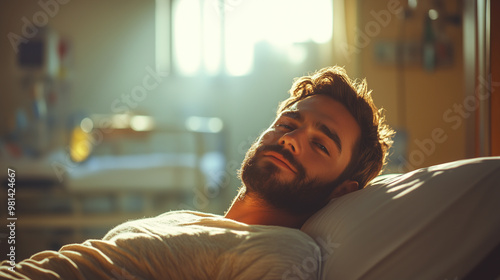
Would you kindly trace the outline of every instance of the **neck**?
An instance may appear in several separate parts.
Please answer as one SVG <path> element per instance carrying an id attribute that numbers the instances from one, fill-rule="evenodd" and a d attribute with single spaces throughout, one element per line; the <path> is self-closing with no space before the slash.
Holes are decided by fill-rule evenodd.
<path id="1" fill-rule="evenodd" d="M 244 223 L 252 225 L 271 225 L 295 228 L 299 229 L 310 215 L 304 215 L 292 214 L 282 210 L 271 206 L 260 198 L 249 194 L 245 194 L 241 190 L 226 213 L 224 217 Z"/>

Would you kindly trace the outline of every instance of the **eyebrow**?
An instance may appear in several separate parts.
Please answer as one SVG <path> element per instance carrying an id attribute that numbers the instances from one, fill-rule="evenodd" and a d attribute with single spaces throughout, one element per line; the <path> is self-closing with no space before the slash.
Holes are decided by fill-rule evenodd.
<path id="1" fill-rule="evenodd" d="M 338 135 L 335 131 L 330 130 L 324 123 L 318 122 L 314 125 L 318 128 L 317 129 L 334 142 L 340 153 L 342 150 L 342 146 L 341 141 Z M 296 111 L 287 111 L 282 113 L 282 116 L 294 119 L 298 121 L 302 121 L 304 118 L 302 114 L 300 112 Z"/>

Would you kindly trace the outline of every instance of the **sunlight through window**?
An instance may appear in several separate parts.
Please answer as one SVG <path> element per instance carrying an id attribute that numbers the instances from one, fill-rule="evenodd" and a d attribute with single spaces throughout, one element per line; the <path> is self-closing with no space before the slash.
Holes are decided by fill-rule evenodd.
<path id="1" fill-rule="evenodd" d="M 205 69 L 208 74 L 212 75 L 216 74 L 220 72 L 221 60 L 221 35 L 222 31 L 220 18 L 218 14 L 214 12 L 213 7 L 211 4 L 211 1 L 204 1 L 203 14 L 203 57 L 204 65 Z"/>
<path id="2" fill-rule="evenodd" d="M 204 1 L 196 0 L 176 0 L 173 4 L 173 31 L 174 61 L 179 72 L 185 75 L 193 75 L 201 71 L 209 75 L 215 75 L 223 71 L 232 76 L 248 75 L 254 67 L 255 45 L 261 42 L 265 42 L 286 55 L 292 64 L 300 64 L 307 58 L 307 50 L 299 43 L 312 42 L 319 44 L 330 42 L 333 30 L 333 9 L 332 0 L 248 0 L 234 1 L 208 0 Z"/>
<path id="3" fill-rule="evenodd" d="M 201 49 L 201 21 L 200 4 L 199 0 L 183 0 L 181 1 L 176 1 L 174 8 L 174 38 L 173 42 L 174 46 L 176 66 L 182 74 L 191 75 L 199 71 L 202 50 Z"/>

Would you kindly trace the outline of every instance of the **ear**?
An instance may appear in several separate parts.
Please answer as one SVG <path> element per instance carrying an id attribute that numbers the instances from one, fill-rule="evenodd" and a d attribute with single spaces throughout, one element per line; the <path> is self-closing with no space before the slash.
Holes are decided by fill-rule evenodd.
<path id="1" fill-rule="evenodd" d="M 335 188 L 329 196 L 330 201 L 331 199 L 339 197 L 354 191 L 358 190 L 359 186 L 359 183 L 355 181 L 351 180 L 346 180 L 340 184 L 337 188 Z"/>

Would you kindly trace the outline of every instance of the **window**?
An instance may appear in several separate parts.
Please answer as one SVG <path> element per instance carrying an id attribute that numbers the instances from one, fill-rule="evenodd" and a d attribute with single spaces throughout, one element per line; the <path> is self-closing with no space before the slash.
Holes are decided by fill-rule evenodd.
<path id="1" fill-rule="evenodd" d="M 171 2 L 167 0 L 157 0 L 157 9 L 167 9 L 171 6 L 172 42 L 172 59 L 174 70 L 183 75 L 193 75 L 203 73 L 207 75 L 217 75 L 223 73 L 234 76 L 245 75 L 252 72 L 255 55 L 254 50 L 257 43 L 265 41 L 275 48 L 286 53 L 292 63 L 301 63 L 305 57 L 306 50 L 300 48 L 297 43 L 307 42 L 324 43 L 329 41 L 332 35 L 333 9 L 331 0 L 176 0 L 172 0 L 171 4 L 158 5 L 158 2 Z M 161 32 L 169 26 L 163 20 L 158 20 L 157 36 L 165 36 L 166 32 Z M 157 45 L 157 59 L 165 55 L 161 51 L 169 49 Z M 157 17 L 165 17 L 164 13 L 157 12 Z"/>

